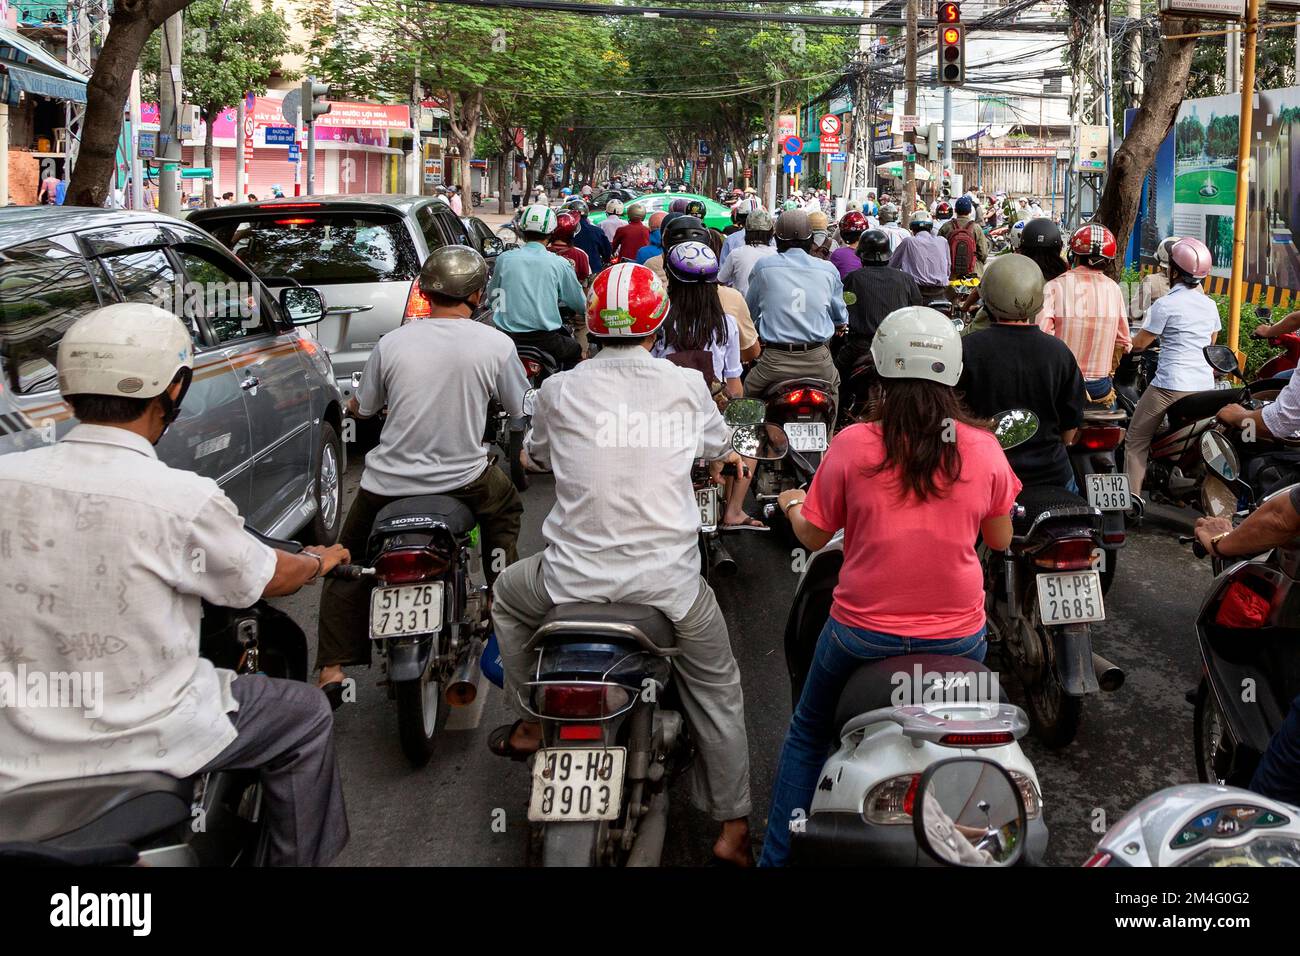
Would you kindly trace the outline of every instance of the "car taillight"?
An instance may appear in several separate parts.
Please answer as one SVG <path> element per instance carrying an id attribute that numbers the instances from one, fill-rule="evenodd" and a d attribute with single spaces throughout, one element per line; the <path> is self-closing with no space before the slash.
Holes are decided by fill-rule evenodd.
<path id="1" fill-rule="evenodd" d="M 428 318 L 432 313 L 431 300 L 419 289 L 417 280 L 412 282 L 404 314 L 404 320 Z"/>
<path id="2" fill-rule="evenodd" d="M 940 738 L 939 743 L 947 746 L 976 748 L 1001 745 L 1014 742 L 1014 735 L 1008 731 L 999 731 L 995 732 L 965 733 L 958 732 L 945 734 Z"/>
<path id="3" fill-rule="evenodd" d="M 532 378 L 541 374 L 542 370 L 542 364 L 535 360 L 528 358 L 524 358 L 522 362 L 527 377 Z"/>
<path id="4" fill-rule="evenodd" d="M 1090 538 L 1059 538 L 1034 555 L 1034 561 L 1037 566 L 1056 570 L 1087 570 L 1093 566 L 1094 541 Z"/>
<path id="5" fill-rule="evenodd" d="M 545 684 L 539 690 L 539 711 L 543 716 L 576 719 L 608 716 L 622 710 L 630 702 L 631 696 L 628 690 L 618 685 L 598 683 L 594 684 Z"/>
<path id="6" fill-rule="evenodd" d="M 448 560 L 434 551 L 424 548 L 406 548 L 392 550 L 381 554 L 375 562 L 375 575 L 389 585 L 419 582 L 442 573 L 448 568 Z"/>
<path id="7" fill-rule="evenodd" d="M 864 801 L 863 814 L 867 822 L 877 824 L 910 824 L 916 791 L 920 780 L 920 774 L 912 774 L 895 777 L 878 784 L 869 791 Z"/>
<path id="8" fill-rule="evenodd" d="M 1083 865 L 1085 867 L 1104 867 L 1108 866 L 1113 857 L 1110 853 L 1104 851 L 1100 851 L 1093 854 Z"/>
<path id="9" fill-rule="evenodd" d="M 302 203 L 276 203 L 273 208 L 279 210 L 314 208 L 321 208 L 323 204 L 316 202 L 306 202 Z"/>
<path id="10" fill-rule="evenodd" d="M 317 220 L 311 217 L 298 217 L 292 218 L 274 220 L 274 224 L 280 226 L 289 226 L 308 225 L 315 224 Z"/>
<path id="11" fill-rule="evenodd" d="M 1083 448 L 1089 451 L 1103 451 L 1116 449 L 1123 439 L 1126 432 L 1125 427 L 1115 426 L 1105 427 L 1085 427 L 1080 430 L 1078 442 Z"/>

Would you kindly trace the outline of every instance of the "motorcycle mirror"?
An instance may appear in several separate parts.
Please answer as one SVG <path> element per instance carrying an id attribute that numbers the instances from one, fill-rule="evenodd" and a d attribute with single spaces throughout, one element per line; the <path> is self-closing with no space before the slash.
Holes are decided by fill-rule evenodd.
<path id="1" fill-rule="evenodd" d="M 745 424 L 734 430 L 731 440 L 732 449 L 744 457 L 764 461 L 774 461 L 785 457 L 789 450 L 788 437 L 779 424 Z"/>
<path id="2" fill-rule="evenodd" d="M 1039 425 L 1038 415 L 1028 409 L 1012 409 L 997 414 L 993 418 L 995 436 L 1004 450 L 1009 450 L 1026 442 L 1037 433 Z"/>
<path id="3" fill-rule="evenodd" d="M 1235 485 L 1240 479 L 1240 462 L 1235 449 L 1223 434 L 1215 430 L 1210 430 L 1203 434 L 1200 441 L 1200 449 L 1201 455 L 1208 469 L 1230 486 Z"/>
<path id="4" fill-rule="evenodd" d="M 960 318 L 952 318 L 952 324 L 954 329 L 960 333 L 965 330 L 965 322 Z"/>
<path id="5" fill-rule="evenodd" d="M 1203 354 L 1207 362 L 1216 370 L 1225 374 L 1238 374 L 1239 366 L 1236 354 L 1227 345 L 1210 345 L 1203 348 Z"/>
<path id="6" fill-rule="evenodd" d="M 962 757 L 939 762 L 926 769 L 922 775 L 914 799 L 913 832 L 919 846 L 940 864 L 965 867 L 1006 867 L 1015 865 L 1024 854 L 1028 828 L 1028 817 L 1021 792 L 1008 772 L 998 764 L 988 759 Z"/>
<path id="7" fill-rule="evenodd" d="M 1270 307 L 1261 305 L 1256 307 L 1255 312 L 1256 316 L 1261 319 L 1270 319 L 1271 317 L 1272 311 Z"/>
<path id="8" fill-rule="evenodd" d="M 533 388 L 529 388 L 524 394 L 521 401 L 522 410 L 524 415 L 530 417 L 533 415 L 537 393 L 537 389 Z"/>
<path id="9" fill-rule="evenodd" d="M 765 418 L 766 405 L 762 400 L 756 399 L 737 398 L 729 400 L 724 413 L 724 419 L 727 424 L 734 427 L 738 426 L 761 424 Z"/>

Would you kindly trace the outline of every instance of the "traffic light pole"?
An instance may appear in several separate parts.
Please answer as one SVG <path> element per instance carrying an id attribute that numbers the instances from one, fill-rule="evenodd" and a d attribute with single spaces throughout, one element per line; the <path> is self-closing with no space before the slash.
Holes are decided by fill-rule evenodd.
<path id="1" fill-rule="evenodd" d="M 952 90 L 951 86 L 944 86 L 943 104 L 944 116 L 943 122 L 944 134 L 943 169 L 950 174 L 956 171 L 953 169 Z"/>
<path id="2" fill-rule="evenodd" d="M 905 111 L 908 116 L 915 117 L 917 106 L 917 90 L 918 0 L 907 0 L 906 10 L 907 26 L 905 54 Z M 900 222 L 906 227 L 915 208 L 916 192 L 915 169 L 915 150 L 916 134 L 915 127 L 905 132 L 906 153 L 904 160 L 904 208 L 900 214 Z"/>

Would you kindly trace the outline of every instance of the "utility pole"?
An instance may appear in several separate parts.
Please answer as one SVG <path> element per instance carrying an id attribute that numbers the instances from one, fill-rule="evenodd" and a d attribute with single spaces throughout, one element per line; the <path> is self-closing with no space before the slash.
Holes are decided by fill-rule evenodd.
<path id="1" fill-rule="evenodd" d="M 1244 41 L 1240 106 L 1240 129 L 1235 204 L 1232 272 L 1229 287 L 1229 300 L 1227 343 L 1240 358 L 1239 341 L 1240 313 L 1244 298 L 1244 273 L 1249 184 L 1254 173 L 1251 157 L 1256 48 L 1258 28 L 1259 0 L 1247 0 L 1246 18 L 1243 27 Z"/>
<path id="2" fill-rule="evenodd" d="M 774 212 L 776 208 L 777 184 L 777 177 L 781 168 L 780 161 L 781 145 L 779 141 L 780 109 L 780 82 L 774 86 L 772 122 L 768 150 L 765 190 L 764 188 L 766 207 Z"/>
<path id="3" fill-rule="evenodd" d="M 141 110 L 140 73 L 138 67 L 132 74 L 128 105 L 130 129 L 130 154 L 128 158 L 130 169 L 130 198 L 126 207 L 142 211 L 145 207 L 143 185 L 143 163 L 139 154 Z"/>
<path id="4" fill-rule="evenodd" d="M 1225 84 L 1227 93 L 1241 93 L 1241 33 L 1236 30 L 1231 30 L 1225 34 Z"/>
<path id="5" fill-rule="evenodd" d="M 917 75 L 918 21 L 918 0 L 907 0 L 906 13 L 905 82 L 905 111 L 908 116 L 916 116 L 917 104 Z M 904 134 L 906 154 L 904 160 L 904 208 L 900 217 L 902 224 L 906 224 L 915 208 L 916 192 L 915 169 L 915 126 Z"/>
<path id="6" fill-rule="evenodd" d="M 180 173 L 182 150 L 179 134 L 179 111 L 182 98 L 182 14 L 178 13 L 164 21 L 161 39 L 161 58 L 159 76 L 160 133 L 159 138 L 159 213 L 176 217 L 180 215 Z"/>
<path id="7" fill-rule="evenodd" d="M 241 203 L 247 200 L 247 177 L 243 153 L 243 147 L 245 122 L 247 115 L 247 95 L 242 95 L 239 100 L 237 108 L 235 138 L 237 148 L 235 166 L 235 202 Z"/>
<path id="8" fill-rule="evenodd" d="M 952 87 L 945 85 L 943 93 L 944 135 L 943 169 L 951 174 L 955 171 L 953 163 L 952 98 Z"/>

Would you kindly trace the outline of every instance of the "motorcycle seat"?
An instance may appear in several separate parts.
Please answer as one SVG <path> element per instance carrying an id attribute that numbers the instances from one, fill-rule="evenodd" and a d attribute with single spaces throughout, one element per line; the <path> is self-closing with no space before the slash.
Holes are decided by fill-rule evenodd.
<path id="1" fill-rule="evenodd" d="M 888 658 L 863 664 L 850 677 L 839 697 L 836 708 L 835 727 L 841 727 L 850 720 L 869 711 L 883 708 L 926 703 L 925 692 L 935 682 L 924 680 L 917 682 L 912 679 L 918 666 L 923 674 L 940 674 L 946 679 L 956 674 L 972 675 L 971 683 L 957 695 L 955 687 L 942 698 L 953 702 L 978 701 L 981 687 L 976 675 L 994 673 L 983 664 L 967 658 L 941 654 L 916 653 Z M 1008 702 L 999 682 L 998 686 L 1000 702 Z M 899 675 L 905 675 L 908 679 L 900 682 Z"/>
<path id="2" fill-rule="evenodd" d="M 1102 424 L 1115 423 L 1127 420 L 1128 416 L 1126 412 L 1116 409 L 1095 408 L 1097 409 L 1085 408 L 1082 415 L 1084 424 Z"/>
<path id="3" fill-rule="evenodd" d="M 372 528 L 371 536 L 390 533 L 426 530 L 434 524 L 444 524 L 452 534 L 465 534 L 472 530 L 476 523 L 475 515 L 467 506 L 457 499 L 442 495 L 425 495 L 399 499 L 384 506 L 376 516 Z"/>
<path id="4" fill-rule="evenodd" d="M 1041 485 L 1023 487 L 1017 498 L 1017 503 L 1024 507 L 1024 515 L 1013 516 L 1013 534 L 1018 537 L 1025 535 L 1031 528 L 1035 519 L 1044 512 L 1056 508 L 1087 506 L 1087 501 L 1078 495 L 1060 487 Z"/>
<path id="5" fill-rule="evenodd" d="M 534 346 L 516 345 L 517 354 L 521 360 L 530 359 L 540 364 L 547 372 L 552 373 L 558 370 L 558 364 L 554 356 L 549 352 Z"/>
<path id="6" fill-rule="evenodd" d="M 1178 429 L 1192 422 L 1211 417 L 1227 405 L 1242 402 L 1246 390 L 1239 389 L 1214 389 L 1192 393 L 1176 401 L 1166 411 L 1170 429 Z"/>
<path id="7" fill-rule="evenodd" d="M 676 642 L 675 630 L 671 621 L 658 609 L 643 605 L 624 603 L 571 603 L 556 605 L 543 619 L 542 626 L 558 623 L 571 626 L 563 629 L 578 632 L 581 624 L 590 623 L 599 625 L 616 624 L 628 625 L 637 628 L 657 647 L 665 649 L 674 647 Z"/>
<path id="8" fill-rule="evenodd" d="M 0 842 L 54 843 L 61 846 L 79 848 L 134 843 L 189 819 L 194 781 L 155 772 L 130 772 L 29 785 L 0 796 Z"/>

